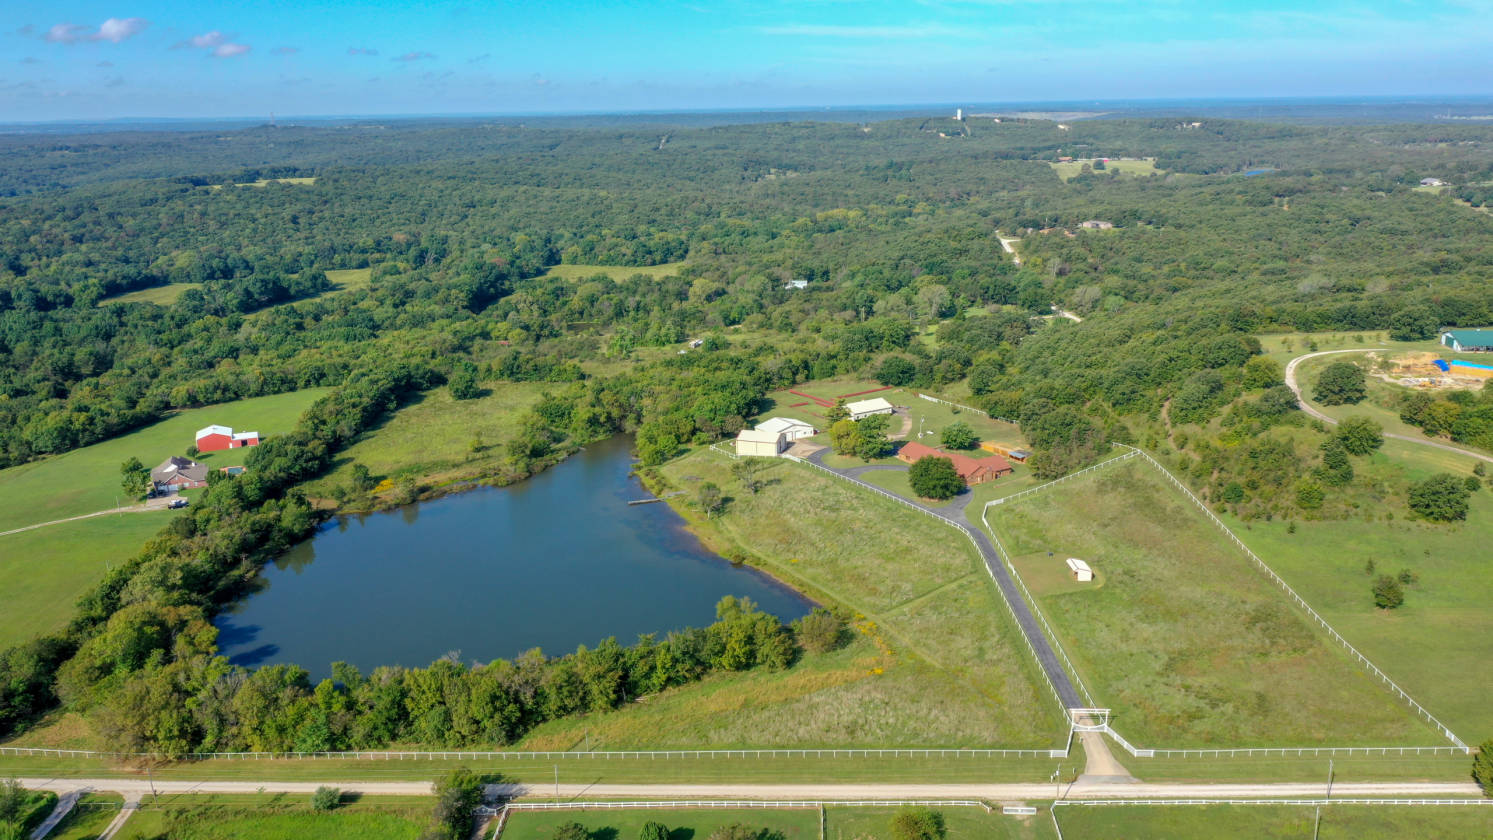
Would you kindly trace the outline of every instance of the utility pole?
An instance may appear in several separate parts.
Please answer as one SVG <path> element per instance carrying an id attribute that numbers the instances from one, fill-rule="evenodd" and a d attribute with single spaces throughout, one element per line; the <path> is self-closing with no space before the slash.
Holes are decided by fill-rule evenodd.
<path id="1" fill-rule="evenodd" d="M 558 776 L 558 766 L 557 763 L 554 767 L 555 773 L 555 797 L 557 801 L 559 799 Z"/>
<path id="2" fill-rule="evenodd" d="M 1334 775 L 1333 768 L 1333 759 L 1329 759 L 1329 774 L 1328 778 L 1326 798 L 1330 800 Z"/>
<path id="3" fill-rule="evenodd" d="M 1316 813 L 1314 827 L 1313 840 L 1318 840 L 1320 825 L 1320 818 L 1321 808 L 1320 805 L 1316 807 Z"/>

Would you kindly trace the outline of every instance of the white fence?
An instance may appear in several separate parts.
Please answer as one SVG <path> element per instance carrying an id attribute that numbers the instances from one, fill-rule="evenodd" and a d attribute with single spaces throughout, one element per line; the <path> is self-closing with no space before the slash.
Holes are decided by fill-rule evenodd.
<path id="1" fill-rule="evenodd" d="M 741 809 L 777 810 L 800 809 L 816 809 L 820 811 L 820 837 L 824 836 L 824 809 L 828 807 L 896 807 L 910 806 L 933 807 L 979 807 L 989 813 L 993 810 L 987 802 L 972 800 L 792 800 L 782 801 L 760 800 L 670 800 L 648 801 L 599 801 L 542 803 L 516 802 L 494 807 L 477 808 L 477 816 L 499 818 L 490 840 L 500 839 L 510 814 L 517 811 L 624 810 L 659 810 L 682 809 L 700 810 Z"/>
<path id="2" fill-rule="evenodd" d="M 797 759 L 1032 758 L 1066 757 L 1067 750 L 975 748 L 821 748 L 704 750 L 552 751 L 339 751 L 317 752 L 228 752 L 198 753 L 175 757 L 136 752 L 118 752 L 0 746 L 0 755 L 69 759 L 148 759 L 175 758 L 192 761 L 209 760 L 298 760 L 463 761 L 478 760 L 519 761 L 592 760 L 753 759 Z"/>
<path id="3" fill-rule="evenodd" d="M 944 404 L 961 410 L 979 414 L 998 421 L 1009 423 L 1016 425 L 1015 421 L 1009 420 L 1005 418 L 992 415 L 988 411 L 957 403 L 920 392 L 914 392 L 919 398 L 929 401 Z"/>
<path id="4" fill-rule="evenodd" d="M 1438 729 L 1455 746 L 1390 747 L 1378 746 L 1354 747 L 1277 747 L 1181 749 L 1163 749 L 1135 747 L 1106 724 L 1105 731 L 1123 748 L 1134 757 L 1289 757 L 1355 755 L 1363 756 L 1438 755 L 1469 754 L 1473 751 L 1345 639 L 1256 554 L 1180 480 L 1149 454 L 1137 448 L 1117 443 L 1112 445 L 1128 450 L 1125 455 L 1107 460 L 1048 483 L 987 503 L 982 511 L 982 520 L 1003 556 L 1010 556 L 986 517 L 989 508 L 1044 490 L 1069 479 L 1139 456 L 1156 469 L 1181 491 L 1259 568 L 1332 637 L 1415 711 Z M 1011 575 L 1020 584 L 1032 610 L 1042 622 L 1050 641 L 1062 656 L 1076 683 L 1088 695 L 1071 663 L 1056 641 L 1056 637 L 1013 565 Z"/>

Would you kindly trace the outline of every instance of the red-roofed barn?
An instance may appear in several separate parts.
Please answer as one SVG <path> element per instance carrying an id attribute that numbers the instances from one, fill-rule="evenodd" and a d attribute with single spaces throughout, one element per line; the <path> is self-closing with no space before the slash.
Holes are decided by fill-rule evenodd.
<path id="1" fill-rule="evenodd" d="M 232 428 L 219 425 L 211 425 L 197 431 L 195 445 L 199 452 L 218 451 L 249 446 L 257 446 L 260 441 L 260 435 L 256 432 L 243 432 L 235 433 Z"/>

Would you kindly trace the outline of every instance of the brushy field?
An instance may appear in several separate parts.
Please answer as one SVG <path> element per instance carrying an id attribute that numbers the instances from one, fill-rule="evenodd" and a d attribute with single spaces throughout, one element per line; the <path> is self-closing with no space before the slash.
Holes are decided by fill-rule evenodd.
<path id="1" fill-rule="evenodd" d="M 203 288 L 201 283 L 176 283 L 142 289 L 102 299 L 97 304 L 101 306 L 118 303 L 148 303 L 165 306 L 175 303 L 186 290 Z"/>
<path id="2" fill-rule="evenodd" d="M 144 513 L 115 514 L 53 525 L 0 538 L 0 638 L 1 648 L 61 629 L 73 615 L 75 600 L 104 576 L 108 564 L 118 564 L 130 558 L 178 513 L 164 510 Z"/>
<path id="3" fill-rule="evenodd" d="M 503 833 L 503 840 L 551 840 L 559 826 L 573 821 L 587 827 L 591 837 L 627 840 L 637 837 L 646 822 L 660 822 L 671 829 L 671 838 L 705 840 L 716 828 L 737 824 L 778 832 L 783 840 L 819 840 L 819 811 L 812 808 L 791 809 L 725 809 L 693 810 L 671 809 L 614 811 L 588 810 L 549 811 L 516 811 L 511 814 Z"/>
<path id="4" fill-rule="evenodd" d="M 546 276 L 575 281 L 586 280 L 599 275 L 603 275 L 615 281 L 624 281 L 636 275 L 641 275 L 655 279 L 677 275 L 685 262 L 675 262 L 651 266 L 620 266 L 573 264 L 563 264 L 549 267 Z"/>
<path id="5" fill-rule="evenodd" d="M 1106 162 L 1105 169 L 1095 170 L 1097 175 L 1112 171 L 1121 175 L 1148 176 L 1154 174 L 1164 174 L 1165 170 L 1157 169 L 1153 159 L 1122 160 L 1110 159 Z M 1066 162 L 1055 162 L 1048 164 L 1062 180 L 1068 181 L 1081 174 L 1082 169 L 1085 164 L 1092 166 L 1098 159 L 1083 159 Z"/>
<path id="6" fill-rule="evenodd" d="M 1409 519 L 1404 498 L 1392 489 L 1443 470 L 1470 476 L 1473 458 L 1400 441 L 1387 441 L 1383 449 L 1369 458 L 1353 459 L 1361 480 L 1374 488 L 1390 488 L 1379 503 L 1364 502 L 1353 519 L 1330 521 L 1298 521 L 1292 534 L 1284 522 L 1231 523 L 1241 537 L 1350 641 L 1469 744 L 1493 735 L 1493 713 L 1483 701 L 1485 665 L 1493 656 L 1493 580 L 1486 572 L 1489 545 L 1493 542 L 1493 489 L 1486 487 L 1472 495 L 1467 521 L 1440 525 Z M 1370 587 L 1376 574 L 1396 575 L 1408 568 L 1419 580 L 1407 588 L 1404 606 L 1389 612 L 1374 607 Z M 1374 576 L 1366 571 L 1369 561 L 1374 562 Z"/>
<path id="7" fill-rule="evenodd" d="M 428 391 L 401 407 L 394 415 L 363 435 L 350 447 L 337 454 L 332 472 L 306 485 L 309 496 L 329 493 L 333 486 L 349 484 L 353 464 L 362 463 L 377 477 L 460 475 L 473 474 L 504 459 L 503 442 L 512 437 L 524 412 L 538 401 L 545 390 L 556 391 L 565 386 L 554 383 L 505 383 L 489 383 L 487 395 L 468 400 L 454 400 L 445 386 Z M 477 450 L 472 449 L 474 441 L 480 443 Z"/>
<path id="8" fill-rule="evenodd" d="M 1001 600 L 972 546 L 957 530 L 845 482 L 788 461 L 772 461 L 764 472 L 768 485 L 753 497 L 730 476 L 730 458 L 701 449 L 662 467 L 660 473 L 670 486 L 690 491 L 704 480 L 718 484 L 731 499 L 724 513 L 707 521 L 688 506 L 681 506 L 708 544 L 719 550 L 744 552 L 754 564 L 799 586 L 811 595 L 856 612 L 858 632 L 884 652 L 887 661 L 863 673 L 862 678 L 779 706 L 767 715 L 754 711 L 747 725 L 722 721 L 746 734 L 773 715 L 787 715 L 779 725 L 802 744 L 972 746 L 1026 747 L 1051 744 L 1061 725 Z M 765 727 L 755 737 L 760 740 L 774 730 Z"/>
<path id="9" fill-rule="evenodd" d="M 984 809 L 973 807 L 934 807 L 942 816 L 949 840 L 1031 840 L 1054 837 L 1049 818 L 1045 812 L 1033 817 L 1004 816 L 998 812 L 986 813 Z M 890 821 L 896 813 L 895 809 L 871 807 L 829 807 L 825 813 L 825 840 L 895 840 L 890 828 Z"/>
<path id="10" fill-rule="evenodd" d="M 1115 728 L 1135 744 L 1157 748 L 1340 745 L 1440 744 L 1442 740 L 1295 610 L 1282 593 L 1151 467 L 1133 460 L 1078 479 L 1047 492 L 992 509 L 990 518 L 1100 706 L 1113 707 Z M 1087 560 L 1100 575 L 1092 584 L 1074 586 L 1050 571 L 1069 556 Z"/>
<path id="11" fill-rule="evenodd" d="M 329 389 L 309 389 L 296 392 L 255 398 L 174 413 L 164 420 L 103 442 L 0 471 L 0 531 L 113 508 L 124 502 L 120 498 L 120 465 L 131 457 L 137 457 L 151 469 L 171 455 L 184 455 L 198 429 L 214 423 L 228 425 L 238 430 L 255 430 L 267 436 L 290 431 L 306 408 Z M 211 467 L 241 464 L 244 452 L 228 450 L 200 455 L 198 460 Z"/>
<path id="12" fill-rule="evenodd" d="M 335 288 L 327 294 L 363 289 L 369 287 L 371 280 L 371 268 L 328 270 L 325 273 Z"/>
<path id="13" fill-rule="evenodd" d="M 1392 806 L 1340 804 L 1321 808 L 1320 833 L 1315 836 L 1316 808 L 1304 806 L 1211 805 L 1207 806 L 1064 806 L 1056 809 L 1056 817 L 1065 837 L 1148 838 L 1168 838 L 1206 840 L 1319 837 L 1323 840 L 1390 840 L 1400 838 L 1469 838 L 1493 836 L 1493 808 L 1486 805 L 1448 806 Z"/>

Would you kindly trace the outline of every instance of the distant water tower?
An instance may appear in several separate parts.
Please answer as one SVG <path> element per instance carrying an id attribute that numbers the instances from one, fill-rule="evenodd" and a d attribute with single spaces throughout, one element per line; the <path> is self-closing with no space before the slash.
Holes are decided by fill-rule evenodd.
<path id="1" fill-rule="evenodd" d="M 963 121 L 963 113 L 962 108 L 956 108 L 956 114 L 955 119 L 958 121 Z"/>

